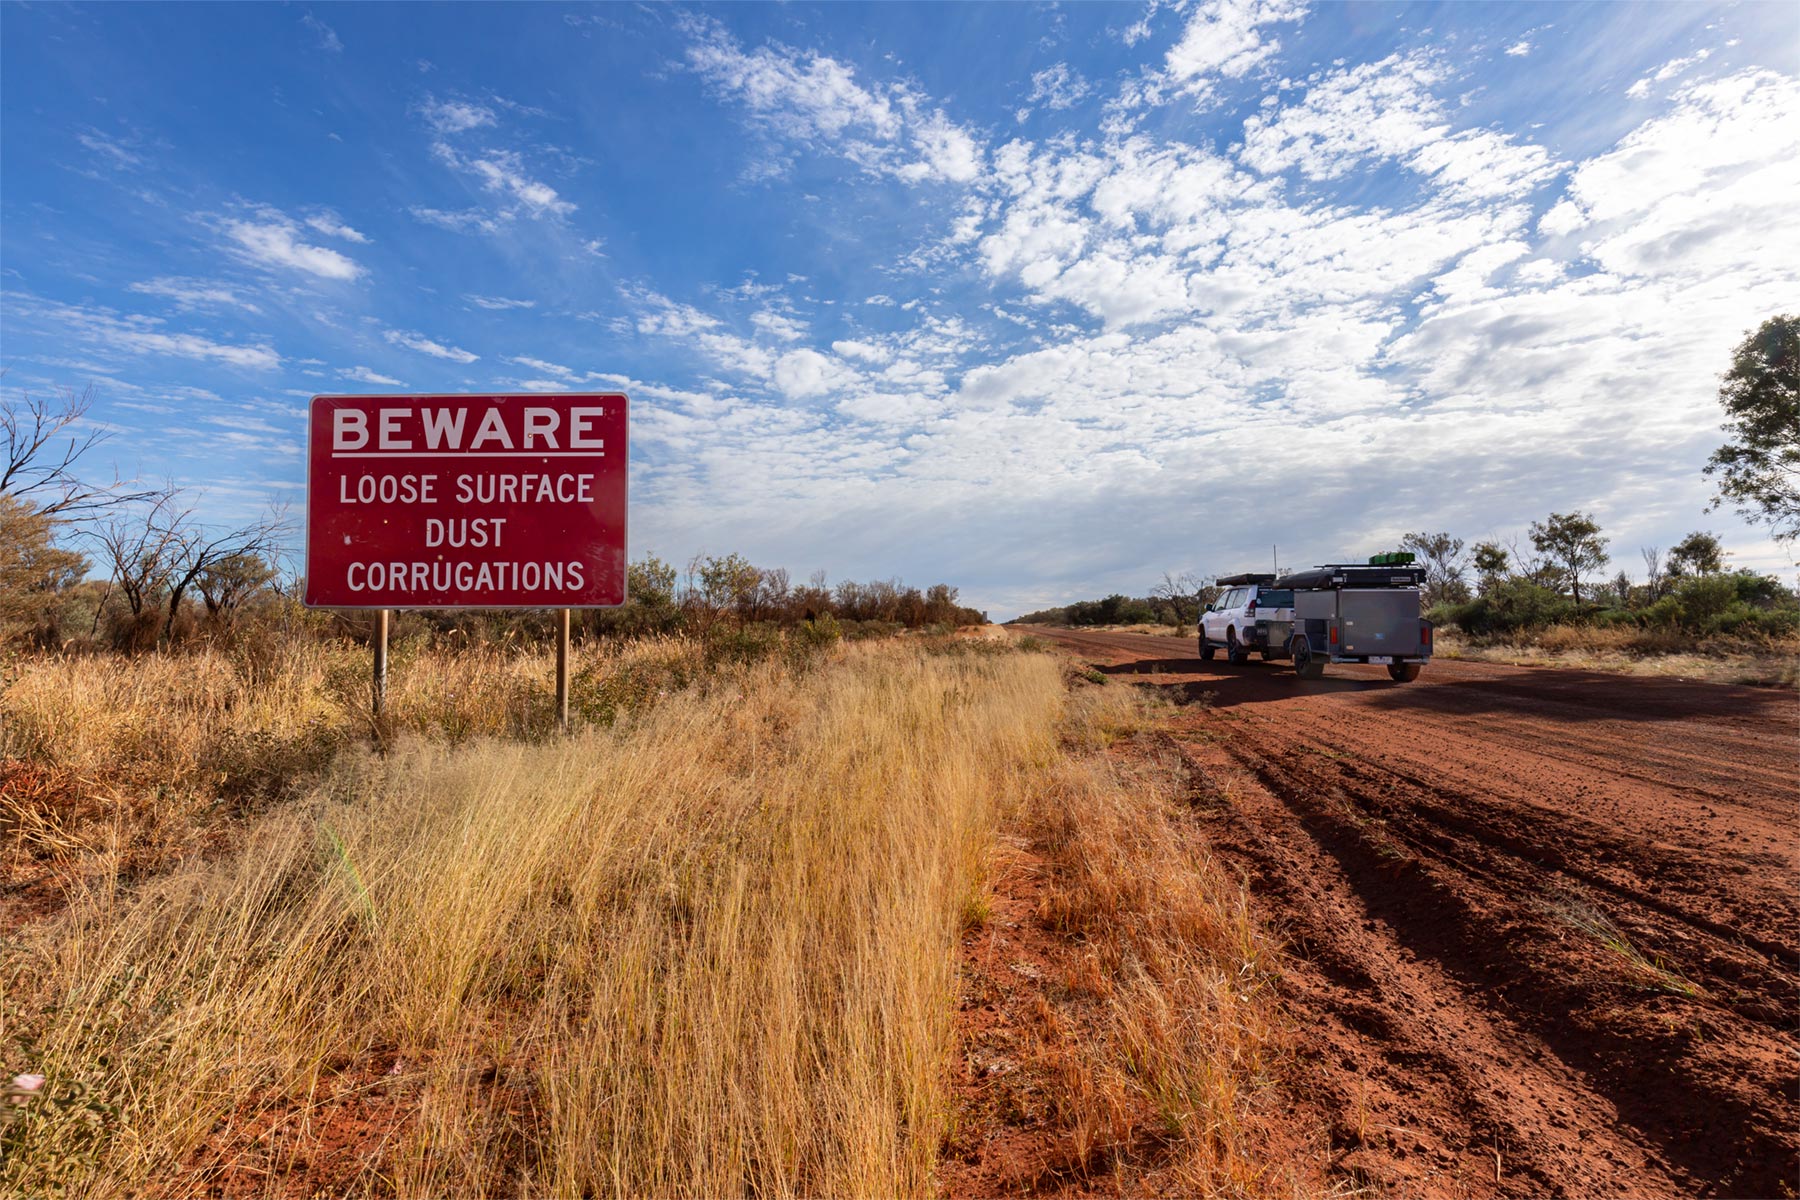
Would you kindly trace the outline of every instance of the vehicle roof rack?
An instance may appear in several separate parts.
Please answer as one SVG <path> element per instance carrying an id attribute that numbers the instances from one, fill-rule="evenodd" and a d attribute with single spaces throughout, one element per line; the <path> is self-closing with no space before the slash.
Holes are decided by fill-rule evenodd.
<path id="1" fill-rule="evenodd" d="M 1321 564 L 1309 570 L 1293 572 L 1276 581 L 1276 586 L 1304 590 L 1331 590 L 1344 587 L 1367 588 L 1423 586 L 1425 571 L 1418 565 L 1374 565 L 1358 563 L 1354 564 Z"/>
<path id="2" fill-rule="evenodd" d="M 1269 584 L 1274 582 L 1276 576 L 1271 573 L 1242 573 L 1233 575 L 1217 577 L 1215 582 L 1219 585 Z"/>

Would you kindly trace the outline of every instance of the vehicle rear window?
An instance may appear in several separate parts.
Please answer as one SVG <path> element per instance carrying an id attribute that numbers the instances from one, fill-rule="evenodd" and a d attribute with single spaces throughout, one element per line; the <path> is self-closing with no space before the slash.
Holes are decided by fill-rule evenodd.
<path id="1" fill-rule="evenodd" d="M 1259 592 L 1257 599 L 1258 607 L 1291 607 L 1294 602 L 1294 592 L 1290 589 L 1264 589 Z"/>

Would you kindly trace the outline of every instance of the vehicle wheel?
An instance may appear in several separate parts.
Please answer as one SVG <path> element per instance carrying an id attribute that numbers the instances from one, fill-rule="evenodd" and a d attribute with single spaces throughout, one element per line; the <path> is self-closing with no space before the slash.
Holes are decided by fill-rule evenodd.
<path id="1" fill-rule="evenodd" d="M 1248 659 L 1248 651 L 1238 640 L 1235 628 L 1228 628 L 1226 643 L 1226 657 L 1228 662 L 1233 665 L 1242 665 Z"/>
<path id="2" fill-rule="evenodd" d="M 1421 664 L 1413 662 L 1405 662 L 1403 663 L 1390 663 L 1387 667 L 1388 672 L 1395 681 L 1404 682 L 1409 682 L 1417 679 L 1421 670 Z"/>
<path id="3" fill-rule="evenodd" d="M 1202 661 L 1210 661 L 1215 657 L 1216 648 L 1207 641 L 1203 632 L 1198 637 L 1199 656 Z"/>
<path id="4" fill-rule="evenodd" d="M 1303 637 L 1296 637 L 1292 642 L 1291 653 L 1297 677 L 1312 681 L 1323 677 L 1325 662 L 1315 657 L 1311 651 L 1309 642 Z"/>

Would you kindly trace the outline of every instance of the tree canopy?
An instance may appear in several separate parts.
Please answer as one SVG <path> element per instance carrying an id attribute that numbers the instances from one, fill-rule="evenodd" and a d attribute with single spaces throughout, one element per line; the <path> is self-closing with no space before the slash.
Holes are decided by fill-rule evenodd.
<path id="1" fill-rule="evenodd" d="M 1724 569 L 1725 552 L 1717 536 L 1705 531 L 1696 531 L 1689 534 L 1670 550 L 1667 559 L 1667 571 L 1674 576 L 1717 574 Z"/>
<path id="2" fill-rule="evenodd" d="M 1581 576 L 1607 563 L 1607 539 L 1600 536 L 1600 528 L 1590 515 L 1579 512 L 1566 514 L 1552 513 L 1545 523 L 1532 522 L 1529 532 L 1530 539 L 1536 549 L 1552 561 L 1563 575 L 1576 602 L 1581 603 Z"/>
<path id="3" fill-rule="evenodd" d="M 1409 532 L 1400 541 L 1400 548 L 1414 552 L 1425 571 L 1427 602 L 1464 602 L 1469 599 L 1467 586 L 1464 581 L 1463 540 L 1445 532 Z"/>
<path id="4" fill-rule="evenodd" d="M 1800 316 L 1784 315 L 1770 318 L 1738 344 L 1718 395 L 1728 419 L 1723 427 L 1731 439 L 1712 454 L 1704 472 L 1717 478 L 1718 492 L 1712 507 L 1729 502 L 1748 520 L 1769 524 L 1778 540 L 1791 541 L 1800 535 Z"/>

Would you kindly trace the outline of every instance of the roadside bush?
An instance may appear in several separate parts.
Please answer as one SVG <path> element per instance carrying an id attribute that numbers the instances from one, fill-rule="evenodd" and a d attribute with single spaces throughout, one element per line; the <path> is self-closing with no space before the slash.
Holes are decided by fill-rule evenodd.
<path id="1" fill-rule="evenodd" d="M 1732 573 L 1693 577 L 1683 581 L 1675 590 L 1637 612 L 1621 614 L 1623 620 L 1646 628 L 1669 628 L 1702 635 L 1720 634 L 1758 638 L 1783 637 L 1800 629 L 1800 605 L 1777 579 L 1746 570 Z"/>
<path id="2" fill-rule="evenodd" d="M 1578 621 L 1580 609 L 1572 602 L 1555 591 L 1523 579 L 1514 578 L 1500 583 L 1489 593 L 1463 605 L 1439 606 L 1433 613 L 1442 611 L 1450 623 L 1473 636 L 1485 636 Z"/>
<path id="3" fill-rule="evenodd" d="M 1715 575 L 1694 578 L 1686 581 L 1670 598 L 1676 602 L 1679 624 L 1704 631 L 1714 627 L 1739 602 L 1738 589 L 1734 577 L 1725 575 Z"/>
<path id="4" fill-rule="evenodd" d="M 832 614 L 826 613 L 814 619 L 805 621 L 796 629 L 796 635 L 801 643 L 812 648 L 825 649 L 840 642 L 844 636 L 842 626 Z"/>

